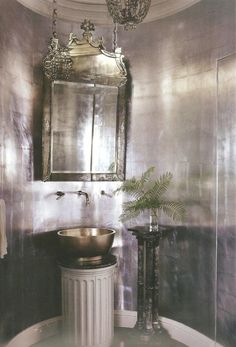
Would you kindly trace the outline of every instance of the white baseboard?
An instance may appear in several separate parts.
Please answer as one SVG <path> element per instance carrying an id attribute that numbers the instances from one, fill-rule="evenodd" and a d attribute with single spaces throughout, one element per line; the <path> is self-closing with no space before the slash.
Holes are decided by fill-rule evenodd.
<path id="1" fill-rule="evenodd" d="M 61 328 L 62 316 L 58 316 L 38 323 L 24 330 L 15 336 L 5 347 L 31 347 L 32 345 L 37 343 L 47 338 L 57 335 Z"/>
<path id="2" fill-rule="evenodd" d="M 218 343 L 197 331 L 179 322 L 163 317 L 161 317 L 161 322 L 163 326 L 168 332 L 172 338 L 190 347 L 223 347 L 222 345 Z"/>
<path id="3" fill-rule="evenodd" d="M 116 310 L 114 313 L 114 323 L 115 327 L 133 328 L 135 325 L 137 318 L 137 313 L 136 311 L 120 310 Z"/>
<path id="4" fill-rule="evenodd" d="M 62 316 L 58 316 L 53 318 L 40 322 L 26 329 L 14 337 L 5 347 L 30 347 L 44 339 L 52 337 L 58 334 L 61 329 Z M 173 320 L 161 316 L 161 322 L 163 326 L 168 332 L 172 338 L 184 344 L 189 347 L 224 347 L 209 338 L 195 330 L 183 324 Z M 116 310 L 114 316 L 115 326 L 118 327 L 133 328 L 136 322 L 137 317 L 137 313 L 134 311 L 126 311 L 124 310 L 120 311 Z"/>
<path id="5" fill-rule="evenodd" d="M 164 317 L 160 317 L 162 325 L 168 332 L 172 338 L 184 344 L 189 347 L 223 347 L 223 346 L 197 331 L 179 322 Z M 137 318 L 137 311 L 127 311 L 115 311 L 115 326 L 120 327 L 133 328 L 136 322 Z"/>

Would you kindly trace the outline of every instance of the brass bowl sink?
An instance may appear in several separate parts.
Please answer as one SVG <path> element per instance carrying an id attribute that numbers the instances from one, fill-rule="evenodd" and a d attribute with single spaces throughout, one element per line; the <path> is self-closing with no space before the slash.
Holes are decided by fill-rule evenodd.
<path id="1" fill-rule="evenodd" d="M 108 253 L 112 245 L 114 238 L 115 230 L 103 228 L 96 228 L 84 227 L 82 228 L 74 228 L 62 230 L 57 232 L 62 252 L 71 257 L 79 258 L 82 261 L 100 260 Z"/>

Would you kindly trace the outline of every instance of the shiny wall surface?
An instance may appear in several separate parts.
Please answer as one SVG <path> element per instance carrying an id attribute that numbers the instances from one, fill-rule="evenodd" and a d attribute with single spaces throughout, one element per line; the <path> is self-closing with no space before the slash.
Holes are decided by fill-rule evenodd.
<path id="1" fill-rule="evenodd" d="M 35 229 L 35 207 L 37 210 L 37 201 L 41 200 L 37 189 L 34 185 L 34 157 L 41 145 L 39 141 L 41 125 L 42 101 L 41 95 L 42 85 L 42 76 L 37 67 L 41 60 L 42 55 L 40 50 L 45 46 L 44 38 L 36 34 L 36 28 L 42 27 L 43 22 L 38 15 L 34 17 L 30 11 L 26 10 L 13 0 L 0 2 L 0 91 L 0 197 L 6 202 L 6 211 L 8 250 L 8 254 L 4 259 L 0 259 L 0 342 L 44 317 L 54 315 L 60 312 L 59 306 L 60 302 L 57 292 L 59 277 L 54 258 L 49 256 L 44 247 L 43 251 L 37 250 L 32 241 L 32 236 Z M 34 152 L 34 143 L 38 144 Z"/>
<path id="2" fill-rule="evenodd" d="M 231 178 L 220 173 L 218 186 L 217 161 L 218 157 L 229 162 L 233 155 L 233 130 L 228 134 L 229 128 L 233 123 L 233 115 L 235 111 L 235 99 L 231 92 L 230 104 L 228 94 L 223 93 L 221 97 L 225 110 L 221 113 L 219 126 L 217 119 L 217 60 L 235 51 L 236 34 L 235 27 L 235 1 L 210 1 L 206 0 L 177 15 L 150 25 L 139 26 L 136 31 L 137 39 L 133 40 L 132 33 L 126 33 L 120 38 L 122 46 L 126 46 L 130 62 L 133 87 L 133 95 L 130 134 L 128 145 L 127 168 L 128 176 L 143 171 L 145 165 L 156 165 L 160 172 L 170 169 L 174 174 L 174 196 L 178 196 L 187 203 L 187 218 L 185 227 L 178 227 L 176 240 L 171 246 L 166 239 L 162 246 L 162 273 L 160 313 L 171 317 L 195 328 L 213 338 L 217 330 L 217 338 L 226 346 L 235 346 L 235 311 L 234 306 L 236 290 L 235 281 L 235 231 L 233 227 L 227 234 L 220 231 L 217 249 L 216 247 L 218 227 L 216 223 L 224 213 L 232 215 L 228 220 L 233 224 L 234 191 L 229 184 Z M 227 140 L 230 154 L 226 154 L 222 148 L 217 155 L 217 143 L 222 131 Z M 215 274 L 218 256 L 218 285 Z M 223 189 L 226 183 L 229 194 L 225 195 Z M 214 325 L 218 315 L 218 327 Z M 229 122 L 222 127 L 228 116 Z M 227 68 L 230 76 L 232 66 Z M 232 200 L 232 208 L 227 208 Z M 215 304 L 217 290 L 217 310 Z M 234 170 L 232 161 L 229 167 Z M 219 199 L 216 198 L 219 186 Z M 220 88 L 224 89 L 226 82 Z M 163 223 L 169 223 L 163 218 Z M 136 49 L 131 50 L 130 45 Z"/>
<path id="3" fill-rule="evenodd" d="M 236 250 L 236 217 L 235 213 L 236 203 L 236 190 L 235 186 L 236 176 L 236 120 L 235 114 L 236 106 L 236 54 L 232 54 L 218 61 L 218 158 L 218 183 L 219 187 L 218 192 L 218 266 L 217 270 L 218 276 L 218 294 L 217 298 L 218 314 L 218 335 L 220 340 L 222 334 L 226 338 L 224 342 L 226 346 L 236 346 L 236 256 L 235 258 Z M 224 334 L 227 330 L 227 335 Z"/>
<path id="4" fill-rule="evenodd" d="M 225 139 L 230 128 L 224 121 L 227 109 L 221 113 L 217 122 L 217 60 L 235 52 L 236 33 L 235 26 L 235 0 L 203 0 L 191 8 L 171 17 L 153 23 L 141 24 L 133 33 L 119 30 L 118 43 L 129 60 L 131 76 L 131 101 L 128 123 L 127 160 L 126 177 L 138 175 L 151 165 L 156 166 L 159 174 L 169 169 L 175 175 L 170 197 L 177 197 L 186 203 L 187 217 L 184 226 L 174 227 L 176 234 L 162 241 L 160 314 L 182 322 L 214 338 L 215 332 L 216 255 L 217 215 L 216 211 L 217 185 L 217 124 L 221 121 Z M 26 327 L 40 321 L 60 314 L 60 275 L 56 262 L 58 252 L 55 234 L 56 229 L 75 226 L 92 225 L 114 228 L 118 230 L 113 251 L 118 257 L 119 271 L 115 289 L 115 308 L 131 310 L 136 309 L 136 241 L 127 230 L 128 223 L 124 226 L 118 221 L 124 197 L 119 195 L 111 198 L 100 194 L 101 189 L 110 194 L 120 183 L 86 182 L 45 182 L 40 181 L 41 159 L 42 84 L 41 58 L 46 53 L 50 27 L 49 21 L 25 9 L 14 0 L 2 0 L 0 6 L 0 68 L 1 72 L 0 119 L 1 124 L 0 133 L 0 197 L 6 201 L 7 211 L 8 256 L 0 262 L 0 316 L 0 335 L 2 339 L 15 334 Z M 221 252 L 226 250 L 226 239 L 223 228 L 219 235 L 218 280 L 219 297 L 218 312 L 219 332 L 217 336 L 228 347 L 234 347 L 232 332 L 235 320 L 231 305 L 235 291 L 233 272 L 235 242 L 234 229 L 230 229 L 227 253 Z M 55 193 L 59 190 L 70 191 L 86 190 L 90 198 L 90 207 L 85 207 L 85 199 L 74 194 L 67 194 L 57 201 Z M 219 190 L 219 207 L 223 207 L 222 213 L 227 213 L 229 204 L 233 207 L 234 197 Z M 69 31 L 80 32 L 79 25 L 59 22 L 59 34 L 62 39 Z M 111 42 L 112 36 L 104 26 L 97 29 L 105 38 L 105 42 Z M 218 182 L 228 183 L 232 180 L 223 172 Z M 220 105 L 227 105 L 228 94 L 221 93 Z M 229 132 L 231 141 L 228 145 L 233 156 L 233 132 Z M 145 223 L 149 219 L 145 215 L 132 223 Z M 231 157 L 221 149 L 222 159 L 229 161 Z M 235 106 L 231 98 L 232 111 L 230 118 L 232 122 Z M 171 224 L 169 220 L 163 217 L 162 224 Z M 232 277 L 225 275 L 230 271 Z M 231 259 L 226 265 L 226 259 Z"/>

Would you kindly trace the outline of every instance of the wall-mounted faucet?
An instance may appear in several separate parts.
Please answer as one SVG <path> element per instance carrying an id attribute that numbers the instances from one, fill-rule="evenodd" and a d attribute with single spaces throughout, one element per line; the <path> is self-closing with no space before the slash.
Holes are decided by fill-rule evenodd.
<path id="1" fill-rule="evenodd" d="M 58 200 L 62 198 L 66 193 L 70 193 L 74 194 L 74 193 L 78 194 L 78 196 L 84 195 L 86 200 L 86 206 L 88 206 L 90 204 L 89 197 L 88 193 L 84 192 L 80 190 L 78 191 L 70 191 L 64 192 L 62 191 L 58 191 L 55 193 L 57 197 L 56 200 Z"/>
<path id="2" fill-rule="evenodd" d="M 86 200 L 86 206 L 88 206 L 90 202 L 89 199 L 89 197 L 87 193 L 80 190 L 81 191 L 76 192 L 78 193 L 78 196 L 84 195 Z"/>

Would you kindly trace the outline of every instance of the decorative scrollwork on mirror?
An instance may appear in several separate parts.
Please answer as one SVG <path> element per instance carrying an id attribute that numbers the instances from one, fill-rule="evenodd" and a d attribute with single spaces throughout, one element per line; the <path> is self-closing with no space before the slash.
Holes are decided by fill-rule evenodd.
<path id="1" fill-rule="evenodd" d="M 82 39 L 78 39 L 74 33 L 70 34 L 68 47 L 72 62 L 72 73 L 68 80 L 45 81 L 45 92 L 43 134 L 43 180 L 64 181 L 107 181 L 124 180 L 125 170 L 125 155 L 126 91 L 127 73 L 120 48 L 111 53 L 105 50 L 102 39 L 94 40 L 91 32 L 94 28 L 89 21 L 85 20 L 81 27 L 84 31 Z"/>

